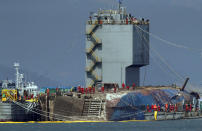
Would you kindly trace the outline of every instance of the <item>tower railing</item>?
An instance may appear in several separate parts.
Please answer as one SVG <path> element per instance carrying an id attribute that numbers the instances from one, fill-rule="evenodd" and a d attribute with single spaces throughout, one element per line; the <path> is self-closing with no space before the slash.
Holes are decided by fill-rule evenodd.
<path id="1" fill-rule="evenodd" d="M 99 24 L 100 23 L 104 25 L 106 24 L 115 25 L 131 25 L 129 24 L 134 25 L 145 25 L 149 24 L 149 22 L 147 19 L 146 21 L 135 19 L 137 18 L 131 18 L 127 20 L 126 19 L 120 20 L 115 20 L 111 19 L 107 20 L 100 20 Z M 95 25 L 92 23 L 95 23 L 93 19 L 93 22 L 92 20 L 88 20 L 87 23 L 87 24 L 91 25 Z"/>

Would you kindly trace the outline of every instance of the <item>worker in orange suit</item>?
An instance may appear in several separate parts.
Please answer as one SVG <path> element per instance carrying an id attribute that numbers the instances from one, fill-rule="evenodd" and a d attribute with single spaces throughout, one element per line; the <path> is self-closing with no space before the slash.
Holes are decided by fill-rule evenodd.
<path id="1" fill-rule="evenodd" d="M 175 112 L 179 111 L 178 110 L 178 107 L 176 103 L 175 105 Z"/>
<path id="2" fill-rule="evenodd" d="M 84 88 L 81 88 L 81 91 L 83 95 L 84 93 Z"/>
<path id="3" fill-rule="evenodd" d="M 152 103 L 151 108 L 151 110 L 154 110 L 154 105 Z"/>
<path id="4" fill-rule="evenodd" d="M 191 103 L 189 109 L 191 113 L 192 110 L 192 105 Z"/>
<path id="5" fill-rule="evenodd" d="M 114 87 L 114 93 L 116 93 L 116 87 Z"/>
<path id="6" fill-rule="evenodd" d="M 104 93 L 104 87 L 101 88 L 102 93 Z"/>
<path id="7" fill-rule="evenodd" d="M 165 104 L 165 112 L 169 111 L 168 110 L 168 104 Z"/>
<path id="8" fill-rule="evenodd" d="M 151 112 L 150 107 L 151 106 L 147 105 L 147 112 Z"/>
<path id="9" fill-rule="evenodd" d="M 134 82 L 132 86 L 134 91 L 134 88 L 135 90 L 136 85 Z"/>
<path id="10" fill-rule="evenodd" d="M 189 106 L 188 108 L 188 104 L 186 104 L 185 107 L 186 112 L 188 112 Z"/>
<path id="11" fill-rule="evenodd" d="M 92 88 L 91 87 L 88 88 L 89 90 L 90 95 L 91 93 Z"/>
<path id="12" fill-rule="evenodd" d="M 85 88 L 86 95 L 88 92 L 88 88 Z"/>
<path id="13" fill-rule="evenodd" d="M 159 104 L 158 107 L 158 111 L 161 111 L 161 108 Z"/>
<path id="14" fill-rule="evenodd" d="M 93 93 L 95 93 L 95 87 L 93 87 Z"/>
<path id="15" fill-rule="evenodd" d="M 125 88 L 125 84 L 123 82 L 122 84 L 122 88 L 124 89 Z"/>
<path id="16" fill-rule="evenodd" d="M 154 111 L 157 111 L 157 105 L 155 104 L 153 108 L 154 108 Z"/>

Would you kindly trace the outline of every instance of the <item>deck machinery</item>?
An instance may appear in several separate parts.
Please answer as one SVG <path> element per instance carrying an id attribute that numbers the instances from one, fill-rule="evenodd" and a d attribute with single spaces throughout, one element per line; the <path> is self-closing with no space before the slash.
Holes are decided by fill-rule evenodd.
<path id="1" fill-rule="evenodd" d="M 149 20 L 144 20 L 143 18 L 140 20 L 131 15 L 126 12 L 126 7 L 121 7 L 119 3 L 119 6 L 117 10 L 100 10 L 96 13 L 91 13 L 87 22 L 86 27 L 86 87 L 91 87 L 99 83 L 117 83 L 120 87 L 123 82 L 126 85 L 130 86 L 134 85 L 139 86 L 140 76 L 140 67 L 144 66 L 149 64 L 149 35 L 145 31 L 149 31 Z"/>

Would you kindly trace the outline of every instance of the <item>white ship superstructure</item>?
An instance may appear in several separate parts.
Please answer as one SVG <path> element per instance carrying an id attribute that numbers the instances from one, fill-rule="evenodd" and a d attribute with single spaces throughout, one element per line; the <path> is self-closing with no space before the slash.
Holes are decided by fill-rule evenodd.
<path id="1" fill-rule="evenodd" d="M 34 82 L 24 82 L 24 74 L 21 74 L 19 71 L 20 64 L 18 63 L 14 63 L 14 66 L 16 70 L 16 83 L 15 81 L 16 85 L 16 89 L 18 89 L 20 96 L 24 96 L 24 94 L 25 92 L 30 95 L 33 95 L 33 97 L 36 97 L 38 93 L 38 89 L 39 90 L 37 85 L 34 84 Z"/>

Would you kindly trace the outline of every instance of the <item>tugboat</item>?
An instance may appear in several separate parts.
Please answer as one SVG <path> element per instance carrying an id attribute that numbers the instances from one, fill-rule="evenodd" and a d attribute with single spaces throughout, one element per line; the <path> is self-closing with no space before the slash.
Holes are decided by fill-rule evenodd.
<path id="1" fill-rule="evenodd" d="M 0 98 L 1 96 L 0 103 L 0 121 L 31 121 L 40 120 L 39 110 L 38 95 L 38 86 L 33 83 L 35 82 L 25 82 L 24 79 L 24 75 L 20 73 L 19 72 L 20 63 L 14 63 L 14 65 L 16 72 L 16 79 L 14 83 L 12 80 L 3 80 L 0 84 L 0 89 L 1 93 Z"/>

